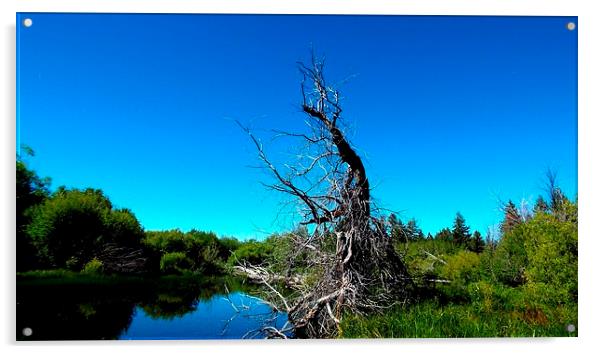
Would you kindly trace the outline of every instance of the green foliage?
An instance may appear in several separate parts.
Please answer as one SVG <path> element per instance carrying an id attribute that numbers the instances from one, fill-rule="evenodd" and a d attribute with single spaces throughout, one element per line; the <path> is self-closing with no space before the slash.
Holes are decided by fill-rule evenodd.
<path id="1" fill-rule="evenodd" d="M 103 222 L 106 229 L 106 233 L 103 242 L 108 243 L 114 243 L 123 246 L 135 248 L 139 248 L 144 235 L 142 227 L 136 217 L 130 209 L 116 209 L 104 214 L 104 218 Z"/>
<path id="2" fill-rule="evenodd" d="M 519 212 L 515 204 L 511 200 L 505 205 L 504 210 L 504 219 L 500 227 L 503 234 L 507 234 L 511 232 L 516 226 L 521 224 L 522 222 Z"/>
<path id="3" fill-rule="evenodd" d="M 489 271 L 496 280 L 508 285 L 513 286 L 524 284 L 528 281 L 534 283 L 543 282 L 559 291 L 558 297 L 565 300 L 576 296 L 577 288 L 577 205 L 565 199 L 562 205 L 557 205 L 556 210 L 550 213 L 542 212 L 537 212 L 534 217 L 526 222 L 514 225 L 508 232 L 504 233 L 492 257 Z"/>
<path id="4" fill-rule="evenodd" d="M 558 337 L 577 336 L 577 332 L 570 333 L 565 329 L 568 323 L 577 324 L 577 313 L 575 304 L 565 308 L 530 309 L 517 307 L 507 308 L 499 308 L 493 305 L 487 311 L 481 302 L 466 304 L 442 304 L 436 301 L 426 301 L 404 307 L 396 307 L 381 315 L 371 315 L 366 317 L 355 315 L 345 317 L 341 323 L 340 337 L 351 338 L 452 338 L 461 337 L 465 338 L 476 337 L 532 337 L 551 336 Z"/>
<path id="5" fill-rule="evenodd" d="M 471 234 L 463 216 L 457 212 L 452 228 L 444 228 L 435 235 L 425 238 L 414 218 L 405 223 L 392 214 L 389 218 L 390 231 L 395 248 L 403 258 L 418 289 L 416 302 L 392 309 L 386 313 L 362 317 L 348 314 L 342 324 L 342 337 L 446 337 L 499 336 L 566 336 L 565 324 L 577 324 L 577 204 L 566 197 L 550 178 L 548 201 L 539 197 L 532 214 L 522 206 L 520 213 L 511 200 L 505 206 L 505 215 L 500 227 L 501 237 L 494 243 L 489 232 L 486 244 L 478 230 Z M 308 287 L 321 279 L 323 269 L 318 266 L 309 269 L 305 266 L 311 256 L 307 251 L 294 251 L 299 240 L 310 236 L 306 227 L 282 234 L 275 234 L 262 241 L 253 240 L 241 242 L 234 238 L 218 238 L 214 233 L 195 230 L 144 231 L 133 213 L 127 209 L 116 209 L 100 189 L 71 190 L 61 187 L 51 195 L 48 190 L 49 180 L 40 178 L 19 158 L 17 162 L 17 225 L 18 279 L 23 282 L 35 280 L 50 283 L 81 284 L 120 283 L 119 278 L 109 274 L 110 264 L 98 253 L 108 244 L 127 250 L 142 250 L 150 272 L 163 274 L 165 278 L 223 273 L 228 267 L 242 262 L 265 266 L 280 274 L 301 276 Z M 187 313 L 195 308 L 199 298 L 187 289 L 159 291 L 158 296 L 142 304 L 145 311 L 152 317 L 171 318 Z M 320 238 L 322 251 L 335 252 L 336 236 Z M 94 316 L 94 308 L 84 304 L 79 311 L 85 316 Z M 23 272 L 33 266 L 60 269 Z M 127 282 L 136 282 L 135 278 L 128 278 Z"/>
<path id="6" fill-rule="evenodd" d="M 24 212 L 30 207 L 40 203 L 50 195 L 48 188 L 50 184 L 50 178 L 40 178 L 35 171 L 29 169 L 25 161 L 19 155 L 16 162 L 16 194 L 17 218 L 24 216 Z M 29 148 L 30 154 L 28 155 L 33 156 L 33 151 Z"/>
<path id="7" fill-rule="evenodd" d="M 241 243 L 239 240 L 233 237 L 224 237 L 219 239 L 219 245 L 220 243 L 219 252 L 219 256 L 222 260 L 223 259 L 227 260 L 234 251 L 240 247 Z"/>
<path id="8" fill-rule="evenodd" d="M 69 268 L 76 267 L 81 268 L 87 259 L 91 259 L 93 251 L 98 248 L 100 239 L 104 233 L 104 224 L 105 214 L 109 212 L 112 206 L 106 197 L 100 191 L 90 189 L 83 191 L 76 190 L 68 191 L 62 189 L 32 211 L 32 221 L 27 230 L 38 250 L 41 258 L 47 261 L 50 266 L 57 267 L 65 267 L 70 260 Z M 78 264 L 74 264 L 74 260 L 77 260 Z"/>
<path id="9" fill-rule="evenodd" d="M 394 309 L 388 312 L 364 317 L 352 315 L 346 317 L 342 323 L 340 335 L 346 337 L 470 337 L 527 336 L 573 336 L 577 334 L 566 331 L 566 324 L 577 324 L 577 204 L 561 197 L 562 193 L 556 190 L 554 207 L 549 207 L 540 201 L 532 217 L 522 219 L 514 205 L 509 203 L 500 241 L 485 244 L 477 231 L 464 246 L 450 229 L 445 229 L 438 233 L 434 239 L 395 245 L 399 252 L 403 254 L 411 275 L 418 280 L 417 284 L 421 290 L 418 302 Z M 450 283 L 431 283 L 424 281 L 433 278 L 449 280 Z M 462 223 L 456 222 L 454 229 L 459 230 Z"/>
<path id="10" fill-rule="evenodd" d="M 449 228 L 445 228 L 436 233 L 434 238 L 438 240 L 447 241 L 453 241 L 453 236 L 451 231 Z"/>
<path id="11" fill-rule="evenodd" d="M 193 262 L 187 257 L 185 253 L 181 252 L 170 252 L 162 255 L 160 262 L 160 269 L 162 273 L 169 274 L 180 274 L 185 272 L 191 269 Z"/>
<path id="12" fill-rule="evenodd" d="M 480 253 L 485 249 L 485 242 L 482 237 L 480 232 L 479 231 L 475 231 L 470 239 L 468 246 L 468 249 L 473 252 Z"/>
<path id="13" fill-rule="evenodd" d="M 82 273 L 87 274 L 102 274 L 103 270 L 103 263 L 99 260 L 95 258 L 94 258 L 88 262 L 84 267 L 82 271 Z"/>
<path id="14" fill-rule="evenodd" d="M 447 255 L 454 254 L 462 249 L 450 240 L 438 239 L 425 239 L 403 244 L 397 244 L 396 248 L 399 253 L 403 255 L 410 274 L 414 278 L 420 283 L 420 279 L 430 279 L 438 277 L 441 273 Z"/>
<path id="15" fill-rule="evenodd" d="M 160 253 L 160 254 L 172 252 L 184 252 L 186 249 L 186 234 L 177 229 L 173 230 L 163 231 L 146 231 L 144 241 L 143 239 L 143 244 L 148 247 L 153 251 Z"/>
<path id="16" fill-rule="evenodd" d="M 391 227 L 391 236 L 394 242 L 399 243 L 410 241 L 416 241 L 424 238 L 424 233 L 419 227 L 416 219 L 412 218 L 405 225 L 402 220 L 398 219 L 395 214 L 391 214 L 388 220 Z"/>
<path id="17" fill-rule="evenodd" d="M 519 227 L 508 232 L 503 235 L 494 252 L 491 256 L 489 273 L 493 276 L 495 280 L 510 286 L 516 286 L 526 283 L 525 272 L 528 260 L 526 251 L 524 246 L 526 234 L 523 231 L 524 227 Z"/>
<path id="18" fill-rule="evenodd" d="M 146 233 L 143 243 L 152 259 L 151 263 L 155 264 L 154 269 L 164 272 L 161 264 L 161 260 L 166 254 L 173 253 L 183 253 L 190 262 L 186 263 L 186 270 L 196 272 L 204 272 L 208 274 L 213 274 L 222 272 L 228 255 L 238 246 L 238 241 L 231 239 L 225 239 L 224 243 L 213 233 L 194 230 L 185 233 L 177 229 L 166 231 L 150 231 Z M 179 266 L 184 270 L 184 264 Z"/>
<path id="19" fill-rule="evenodd" d="M 29 209 L 43 202 L 49 196 L 49 192 L 48 188 L 50 184 L 50 178 L 40 178 L 35 171 L 28 169 L 26 162 L 18 155 L 16 163 L 16 233 L 17 247 L 17 271 L 22 271 L 31 269 L 40 265 L 35 248 L 26 232 L 27 225 L 31 222 L 31 218 Z M 33 156 L 33 150 L 27 147 L 22 147 L 22 150 L 28 155 Z"/>
<path id="20" fill-rule="evenodd" d="M 455 218 L 453 227 L 451 231 L 451 237 L 454 243 L 458 245 L 464 245 L 464 246 L 468 245 L 471 236 L 470 229 L 466 224 L 464 217 L 458 212 Z"/>
<path id="21" fill-rule="evenodd" d="M 524 246 L 528 263 L 525 271 L 525 275 L 529 283 L 535 284 L 554 289 L 554 294 L 547 294 L 548 298 L 560 303 L 577 300 L 577 258 L 578 254 L 577 221 L 577 208 L 575 204 L 565 200 L 562 207 L 564 216 L 568 216 L 569 221 L 559 220 L 553 215 L 543 213 L 539 213 L 520 230 L 524 235 Z"/>
<path id="22" fill-rule="evenodd" d="M 536 201 L 533 211 L 534 214 L 539 213 L 546 213 L 548 210 L 549 212 L 549 207 L 546 202 L 542 196 L 539 196 Z"/>
<path id="23" fill-rule="evenodd" d="M 228 261 L 229 264 L 233 265 L 239 263 L 237 262 L 243 263 L 245 262 L 250 264 L 257 265 L 265 264 L 268 259 L 271 258 L 274 249 L 274 245 L 266 242 L 261 242 L 254 240 L 250 240 L 242 243 L 240 247 L 232 254 Z"/>
<path id="24" fill-rule="evenodd" d="M 295 249 L 295 239 L 308 239 L 310 236 L 306 228 L 299 228 L 291 232 L 279 235 L 275 234 L 266 239 L 267 246 L 272 248 L 272 255 L 268 259 L 272 270 L 278 272 L 304 274 L 307 270 L 306 266 L 309 262 L 310 255 L 307 248 L 300 251 Z M 326 252 L 330 251 L 334 252 L 336 245 L 336 236 L 333 234 L 322 239 L 321 249 Z M 317 266 L 313 271 L 320 272 Z"/>
<path id="25" fill-rule="evenodd" d="M 142 261 L 137 263 L 134 270 L 127 268 L 122 271 L 178 272 L 182 271 L 201 272 L 212 274 L 223 272 L 227 259 L 241 246 L 241 242 L 233 238 L 218 239 L 214 233 L 194 230 L 185 233 L 178 230 L 144 232 L 135 215 L 128 209 L 115 209 L 110 201 L 101 190 L 93 189 L 77 190 L 60 187 L 51 195 L 48 189 L 49 179 L 42 179 L 33 171 L 28 169 L 26 163 L 18 156 L 16 165 L 17 183 L 17 214 L 18 272 L 35 268 L 64 268 L 75 271 L 89 268 L 96 264 L 95 260 L 102 263 L 105 272 L 119 273 L 121 266 L 119 258 L 139 253 Z M 180 253 L 186 255 L 186 260 L 175 262 L 177 257 L 171 253 Z M 24 147 L 23 151 L 33 156 L 32 149 Z"/>
<path id="26" fill-rule="evenodd" d="M 475 280 L 478 276 L 479 270 L 478 266 L 480 261 L 479 256 L 473 252 L 462 250 L 456 254 L 446 257 L 446 264 L 442 267 L 441 275 L 445 278 L 453 282 L 457 282 L 462 284 L 466 284 L 471 281 Z"/>
<path id="27" fill-rule="evenodd" d="M 27 232 L 36 248 L 40 258 L 50 267 L 66 267 L 70 269 L 81 269 L 85 263 L 95 257 L 97 252 L 107 243 L 113 243 L 121 246 L 138 247 L 143 234 L 141 226 L 131 211 L 124 209 L 114 210 L 110 201 L 100 190 L 90 189 L 83 190 L 59 188 L 52 196 L 30 210 L 31 222 L 27 228 Z"/>

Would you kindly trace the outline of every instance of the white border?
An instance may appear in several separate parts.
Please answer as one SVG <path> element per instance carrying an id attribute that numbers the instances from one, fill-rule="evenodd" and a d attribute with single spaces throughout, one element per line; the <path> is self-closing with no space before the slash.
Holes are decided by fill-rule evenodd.
<path id="1" fill-rule="evenodd" d="M 294 353 L 303 353 L 321 350 L 335 352 L 364 353 L 369 350 L 412 353 L 498 353 L 543 351 L 551 353 L 587 352 L 596 350 L 601 326 L 598 299 L 601 289 L 599 275 L 595 274 L 599 267 L 602 234 L 596 224 L 602 212 L 600 186 L 602 179 L 600 160 L 602 133 L 600 129 L 602 90 L 600 86 L 602 57 L 600 47 L 602 22 L 594 1 L 578 0 L 567 1 L 551 0 L 414 0 L 410 1 L 374 0 L 287 1 L 223 0 L 200 1 L 192 0 L 52 0 L 5 0 L 0 3 L 2 7 L 2 29 L 1 66 L 3 82 L 0 86 L 1 108 L 4 116 L 0 124 L 2 153 L 0 157 L 0 165 L 2 169 L 0 188 L 0 224 L 2 228 L 0 251 L 0 273 L 2 277 L 0 333 L 3 352 L 16 353 L 79 353 L 83 350 L 93 353 L 103 353 L 109 350 L 114 353 L 138 352 L 163 353 L 176 349 L 180 352 L 206 352 L 217 353 L 243 351 L 247 353 L 264 353 L 268 351 Z M 579 233 L 579 339 L 543 339 L 377 340 L 298 341 L 294 343 L 269 342 L 209 341 L 165 342 L 96 342 L 24 344 L 14 342 L 14 270 L 14 250 L 15 214 L 14 210 L 15 102 L 15 12 L 118 12 L 163 13 L 304 13 L 446 15 L 542 15 L 579 16 L 579 171 L 578 180 L 580 216 Z"/>

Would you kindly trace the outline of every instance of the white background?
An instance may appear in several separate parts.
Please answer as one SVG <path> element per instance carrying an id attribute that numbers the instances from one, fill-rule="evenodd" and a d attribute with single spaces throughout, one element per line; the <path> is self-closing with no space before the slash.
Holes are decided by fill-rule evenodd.
<path id="1" fill-rule="evenodd" d="M 602 132 L 600 128 L 602 94 L 601 75 L 602 12 L 594 6 L 598 1 L 520 0 L 437 0 L 388 1 L 384 0 L 305 0 L 301 1 L 289 0 L 258 1 L 252 0 L 174 0 L 170 1 L 160 0 L 2 0 L 1 26 L 0 66 L 1 74 L 0 93 L 2 118 L 0 122 L 0 169 L 0 269 L 1 279 L 0 344 L 4 352 L 15 353 L 119 353 L 142 352 L 148 353 L 195 352 L 220 353 L 234 352 L 255 353 L 275 352 L 315 354 L 324 351 L 335 353 L 417 352 L 424 353 L 485 353 L 536 352 L 559 353 L 601 351 L 602 336 L 600 323 L 601 279 L 599 273 L 602 254 L 601 233 L 597 224 L 602 217 L 601 172 L 600 168 Z M 83 342 L 15 343 L 15 100 L 15 12 L 61 12 L 250 13 L 306 13 L 444 15 L 545 15 L 578 16 L 579 52 L 579 170 L 578 178 L 579 200 L 579 338 L 463 339 L 424 340 L 420 339 L 386 340 L 345 340 L 280 342 L 276 341 L 245 342 L 241 341 L 205 341 Z"/>

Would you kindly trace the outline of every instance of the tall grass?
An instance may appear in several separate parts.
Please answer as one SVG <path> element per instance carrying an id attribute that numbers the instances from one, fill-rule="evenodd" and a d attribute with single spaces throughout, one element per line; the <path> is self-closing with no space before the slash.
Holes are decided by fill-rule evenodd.
<path id="1" fill-rule="evenodd" d="M 484 310 L 482 304 L 476 303 L 440 305 L 435 299 L 415 304 L 393 308 L 384 314 L 365 317 L 357 316 L 347 316 L 342 322 L 340 337 L 347 338 L 435 338 L 498 337 L 577 337 L 577 332 L 567 332 L 566 325 L 577 323 L 576 312 L 576 304 L 544 309 L 522 309 L 518 308 L 510 310 L 498 309 L 491 311 Z"/>

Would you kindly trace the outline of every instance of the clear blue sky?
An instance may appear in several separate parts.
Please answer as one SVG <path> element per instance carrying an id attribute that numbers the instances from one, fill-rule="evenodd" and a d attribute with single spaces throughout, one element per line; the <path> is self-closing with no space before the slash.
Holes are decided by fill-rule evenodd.
<path id="1" fill-rule="evenodd" d="M 400 212 L 404 220 L 414 216 L 426 233 L 451 225 L 456 212 L 460 210 L 473 230 L 483 231 L 500 220 L 497 198 L 534 201 L 543 186 L 546 168 L 557 170 L 561 188 L 573 199 L 577 192 L 577 32 L 565 28 L 572 17 L 459 17 L 186 15 L 18 14 L 17 24 L 27 17 L 34 21 L 30 28 L 18 25 L 17 143 L 32 146 L 37 155 L 28 162 L 41 175 L 53 178 L 53 186 L 102 188 L 116 206 L 131 208 L 146 229 L 195 228 L 243 238 L 266 236 L 262 233 L 290 228 L 294 220 L 285 214 L 278 217 L 282 198 L 258 184 L 269 176 L 248 166 L 258 164 L 250 140 L 231 120 L 237 119 L 260 131 L 267 128 L 294 129 L 301 127 L 304 116 L 299 112 L 299 75 L 294 63 L 308 59 L 310 46 L 326 58 L 327 78 L 336 81 L 355 75 L 343 86 L 345 119 L 353 128 L 352 140 L 364 157 L 378 204 Z M 276 144 L 268 146 L 275 159 L 282 162 L 284 146 Z"/>

